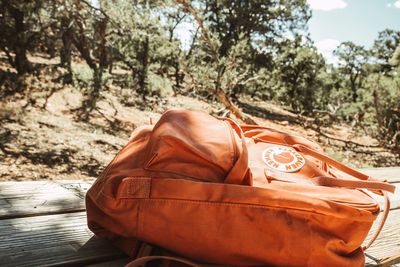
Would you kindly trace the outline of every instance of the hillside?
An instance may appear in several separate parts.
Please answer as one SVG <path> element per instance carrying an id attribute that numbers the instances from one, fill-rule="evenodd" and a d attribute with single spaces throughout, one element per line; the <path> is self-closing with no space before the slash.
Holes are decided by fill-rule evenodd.
<path id="1" fill-rule="evenodd" d="M 41 70 L 39 75 L 26 77 L 16 93 L 11 93 L 10 86 L 18 86 L 18 78 L 14 77 L 8 65 L 2 62 L 0 76 L 1 84 L 0 93 L 2 100 L 0 107 L 0 181 L 11 180 L 72 179 L 94 179 L 127 141 L 131 133 L 136 127 L 156 121 L 164 111 L 173 108 L 200 110 L 216 115 L 223 113 L 224 109 L 220 104 L 211 100 L 207 101 L 196 97 L 179 95 L 175 96 L 168 94 L 164 97 L 150 97 L 145 104 L 131 89 L 124 89 L 114 83 L 112 79 L 103 90 L 96 108 L 92 113 L 88 121 L 81 121 L 77 112 L 83 97 L 83 88 L 66 85 L 55 81 L 60 72 L 54 62 L 49 62 L 42 58 L 38 57 L 29 59 L 45 65 Z M 245 112 L 252 115 L 258 124 L 287 131 L 304 136 L 321 144 L 328 154 L 347 164 L 357 167 L 380 166 L 393 166 L 400 165 L 399 156 L 379 146 L 378 141 L 363 134 L 363 130 L 345 125 L 335 125 L 320 127 L 315 124 L 315 118 L 306 118 L 292 113 L 277 105 L 265 102 L 241 98 L 238 105 Z"/>

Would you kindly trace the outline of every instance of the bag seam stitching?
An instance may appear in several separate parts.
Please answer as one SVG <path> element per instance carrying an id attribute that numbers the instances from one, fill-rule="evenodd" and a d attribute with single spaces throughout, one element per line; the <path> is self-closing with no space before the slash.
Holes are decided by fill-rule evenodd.
<path id="1" fill-rule="evenodd" d="M 139 199 L 140 202 L 152 202 L 150 201 L 161 203 L 165 203 L 169 202 L 180 203 L 184 205 L 188 203 L 194 203 L 202 205 L 207 205 L 216 206 L 221 205 L 221 206 L 244 207 L 263 209 L 274 209 L 278 210 L 281 209 L 286 210 L 290 210 L 302 212 L 309 214 L 317 214 L 327 216 L 331 216 L 336 218 L 345 219 L 345 217 L 336 216 L 332 214 L 320 212 L 316 210 L 297 209 L 292 207 L 274 206 L 263 205 L 251 204 L 238 203 L 222 202 L 215 202 L 203 201 L 189 200 L 173 199 L 151 198 L 120 198 L 126 200 L 133 200 L 137 201 Z M 370 212 L 372 217 L 377 217 L 372 215 L 374 213 Z M 359 221 L 367 221 L 365 220 L 356 220 Z M 369 220 L 374 221 L 375 219 Z M 364 212 L 369 212 L 368 210 Z"/>

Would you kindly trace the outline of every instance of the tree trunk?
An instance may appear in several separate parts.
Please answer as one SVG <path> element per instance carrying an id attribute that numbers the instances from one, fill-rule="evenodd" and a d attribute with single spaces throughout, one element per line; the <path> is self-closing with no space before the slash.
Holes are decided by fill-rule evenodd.
<path id="1" fill-rule="evenodd" d="M 81 110 L 83 113 L 83 120 L 87 120 L 89 118 L 90 112 L 94 109 L 102 87 L 102 77 L 106 64 L 106 57 L 107 53 L 106 44 L 106 30 L 108 19 L 104 18 L 95 25 L 95 34 L 94 36 L 96 40 L 100 40 L 95 48 L 98 55 L 98 59 L 99 63 L 97 65 L 95 58 L 92 57 L 91 48 L 91 41 L 85 36 L 83 23 L 78 20 L 75 22 L 78 26 L 78 30 L 73 36 L 72 40 L 74 45 L 80 53 L 82 57 L 93 71 L 93 81 L 91 93 L 86 96 L 86 100 L 82 104 Z"/>
<path id="2" fill-rule="evenodd" d="M 22 75 L 26 73 L 30 72 L 34 69 L 31 64 L 28 60 L 26 55 L 27 51 L 26 44 L 24 39 L 25 35 L 24 14 L 23 12 L 15 8 L 11 5 L 9 5 L 10 12 L 14 18 L 15 28 L 15 37 L 14 48 L 15 56 L 14 65 L 18 73 L 18 75 Z"/>
<path id="3" fill-rule="evenodd" d="M 357 92 L 357 88 L 354 87 L 356 86 L 352 86 L 352 99 L 353 103 L 356 103 L 357 101 L 357 96 L 358 98 Z"/>
<path id="4" fill-rule="evenodd" d="M 93 87 L 91 95 L 91 101 L 90 110 L 93 110 L 96 104 L 96 102 L 102 87 L 102 80 L 103 68 L 98 68 L 94 70 L 93 77 Z"/>
<path id="5" fill-rule="evenodd" d="M 31 72 L 33 68 L 32 67 L 31 63 L 28 60 L 26 54 L 26 48 L 22 46 L 19 45 L 15 47 L 15 67 L 18 73 L 18 75 L 23 75 L 23 74 Z"/>
<path id="6" fill-rule="evenodd" d="M 350 84 L 352 92 L 351 91 L 352 95 L 352 99 L 353 103 L 356 103 L 358 95 L 357 94 L 357 85 L 356 83 L 358 75 L 357 73 L 354 77 L 350 77 Z"/>
<path id="7" fill-rule="evenodd" d="M 142 52 L 140 56 L 141 62 L 141 70 L 139 73 L 139 82 L 138 80 L 139 88 L 139 94 L 141 94 L 143 100 L 146 100 L 146 97 L 148 93 L 148 67 L 149 61 L 148 63 L 149 51 L 149 39 L 147 35 L 146 37 L 143 44 L 143 48 Z"/>
<path id="8" fill-rule="evenodd" d="M 64 30 L 61 37 L 63 46 L 62 47 L 60 53 L 60 64 L 61 66 L 66 68 L 68 72 L 65 77 L 64 83 L 72 83 L 73 81 L 73 76 L 71 63 L 72 61 L 72 38 L 73 38 L 71 30 L 68 26 L 69 26 L 69 21 L 66 19 L 62 19 L 62 27 Z"/>
<path id="9" fill-rule="evenodd" d="M 180 65 L 179 60 L 176 60 L 175 64 L 174 62 L 175 76 L 174 74 L 175 78 L 174 95 L 175 96 L 177 95 L 181 88 L 182 74 L 181 76 L 180 69 Z"/>
<path id="10" fill-rule="evenodd" d="M 60 52 L 60 56 L 61 66 L 68 68 L 71 66 L 71 58 L 72 38 L 71 29 L 67 27 L 69 23 L 66 19 L 62 19 L 62 27 L 64 30 L 61 37 L 63 46 L 62 47 Z"/>
<path id="11" fill-rule="evenodd" d="M 246 123 L 246 124 L 257 125 L 257 123 L 249 116 L 243 114 L 237 106 L 233 104 L 226 94 L 224 90 L 220 89 L 217 89 L 216 95 L 218 100 L 239 119 Z"/>
<path id="12" fill-rule="evenodd" d="M 102 80 L 103 72 L 107 64 L 107 59 L 106 36 L 106 30 L 108 21 L 106 17 L 99 22 L 96 30 L 100 40 L 99 44 L 97 48 L 99 57 L 99 62 L 97 67 L 93 69 L 93 82 L 92 91 L 88 99 L 87 104 L 87 113 L 91 112 L 96 106 L 96 103 L 101 91 L 103 82 Z"/>
<path id="13" fill-rule="evenodd" d="M 290 105 L 293 111 L 297 111 L 297 105 L 295 95 L 295 91 L 296 93 L 297 89 L 295 85 L 294 86 L 292 85 L 288 91 L 287 94 L 288 98 L 289 96 Z"/>

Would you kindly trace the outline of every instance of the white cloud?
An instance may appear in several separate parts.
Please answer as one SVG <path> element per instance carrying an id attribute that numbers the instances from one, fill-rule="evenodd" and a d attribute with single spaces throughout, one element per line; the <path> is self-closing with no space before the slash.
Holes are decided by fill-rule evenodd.
<path id="1" fill-rule="evenodd" d="M 347 3 L 343 0 L 307 0 L 308 4 L 310 5 L 311 9 L 318 10 L 323 10 L 325 11 L 337 9 L 342 9 L 346 7 L 347 5 Z M 399 3 L 400 0 L 398 0 Z"/>
<path id="2" fill-rule="evenodd" d="M 386 5 L 388 8 L 392 8 L 392 7 L 396 8 L 400 8 L 400 0 L 397 0 L 397 1 L 393 3 L 389 3 Z"/>
<path id="3" fill-rule="evenodd" d="M 333 51 L 338 47 L 340 43 L 341 42 L 335 39 L 323 39 L 325 40 L 321 40 L 315 43 L 315 45 L 318 50 L 325 58 L 327 62 L 328 63 L 332 64 L 336 64 L 338 63 L 338 59 L 337 57 L 333 55 Z"/>

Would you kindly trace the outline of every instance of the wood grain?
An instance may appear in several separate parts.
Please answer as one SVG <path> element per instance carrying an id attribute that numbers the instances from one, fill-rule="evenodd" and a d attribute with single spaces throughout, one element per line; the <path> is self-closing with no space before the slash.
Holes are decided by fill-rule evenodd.
<path id="1" fill-rule="evenodd" d="M 110 245 L 107 241 L 94 237 L 86 225 L 86 218 L 84 202 L 84 196 L 90 185 L 81 181 L 31 181 L 29 182 L 8 182 L 0 183 L 0 266 L 54 266 L 69 265 L 118 266 L 124 264 L 130 260 L 121 252 Z M 392 201 L 392 209 L 382 233 L 367 253 L 366 261 L 367 265 L 374 265 L 378 263 L 390 264 L 400 263 L 400 223 L 397 222 L 400 217 L 400 189 L 395 194 L 390 196 Z M 379 168 L 377 169 L 363 169 L 362 172 L 377 178 L 385 178 L 400 188 L 400 168 Z M 370 234 L 372 234 L 376 226 L 375 224 Z"/>
<path id="2" fill-rule="evenodd" d="M 81 211 L 85 210 L 84 196 L 90 185 L 81 181 L 30 181 L 28 182 L 8 182 L 0 183 L 0 219 L 52 214 L 61 213 Z"/>
<path id="3" fill-rule="evenodd" d="M 392 184 L 396 185 L 396 191 L 394 194 L 390 193 L 388 193 L 391 203 L 391 209 L 399 209 L 400 207 L 400 168 L 398 167 L 390 167 L 386 168 L 381 168 L 365 169 L 361 169 L 362 172 L 372 177 L 377 178 L 387 179 Z M 374 196 L 382 206 L 384 202 L 383 198 L 376 195 L 374 195 Z"/>
<path id="4" fill-rule="evenodd" d="M 387 258 L 398 256 L 396 257 L 398 258 L 393 260 L 392 264 L 400 263 L 400 226 L 399 222 L 400 214 L 400 209 L 392 210 L 389 215 L 385 225 L 379 237 L 374 243 L 366 252 L 366 261 L 367 265 L 373 265 L 378 263 Z M 375 231 L 377 224 L 378 219 L 372 228 L 367 239 L 367 241 Z"/>
<path id="5" fill-rule="evenodd" d="M 376 178 L 385 179 L 390 183 L 394 184 L 397 188 L 396 192 L 394 194 L 390 193 L 388 193 L 391 203 L 391 209 L 399 209 L 400 207 L 400 167 L 386 167 L 384 168 L 369 168 L 359 169 L 359 171 L 372 177 Z M 382 208 L 383 208 L 384 198 L 377 195 L 373 194 L 372 193 L 372 197 L 374 197 L 379 203 Z M 346 177 L 347 175 L 342 174 Z"/>
<path id="6" fill-rule="evenodd" d="M 120 258 L 124 256 L 122 252 L 112 246 L 104 240 L 94 237 L 86 225 L 86 212 L 71 213 L 21 218 L 0 220 L 0 266 L 50 266 L 75 265 L 80 266 L 102 262 Z"/>
<path id="7" fill-rule="evenodd" d="M 387 179 L 390 183 L 400 182 L 400 167 L 387 167 L 383 168 L 366 168 L 360 169 L 360 171 L 372 177 L 376 178 Z"/>
<path id="8" fill-rule="evenodd" d="M 396 190 L 394 194 L 390 193 L 388 193 L 388 194 L 390 201 L 390 209 L 392 210 L 399 209 L 400 207 L 400 183 L 391 183 L 396 186 Z M 374 199 L 378 200 L 377 201 L 380 205 L 382 212 L 384 209 L 384 205 L 385 201 L 383 197 L 379 195 L 370 193 L 372 194 L 370 194 Z"/>

